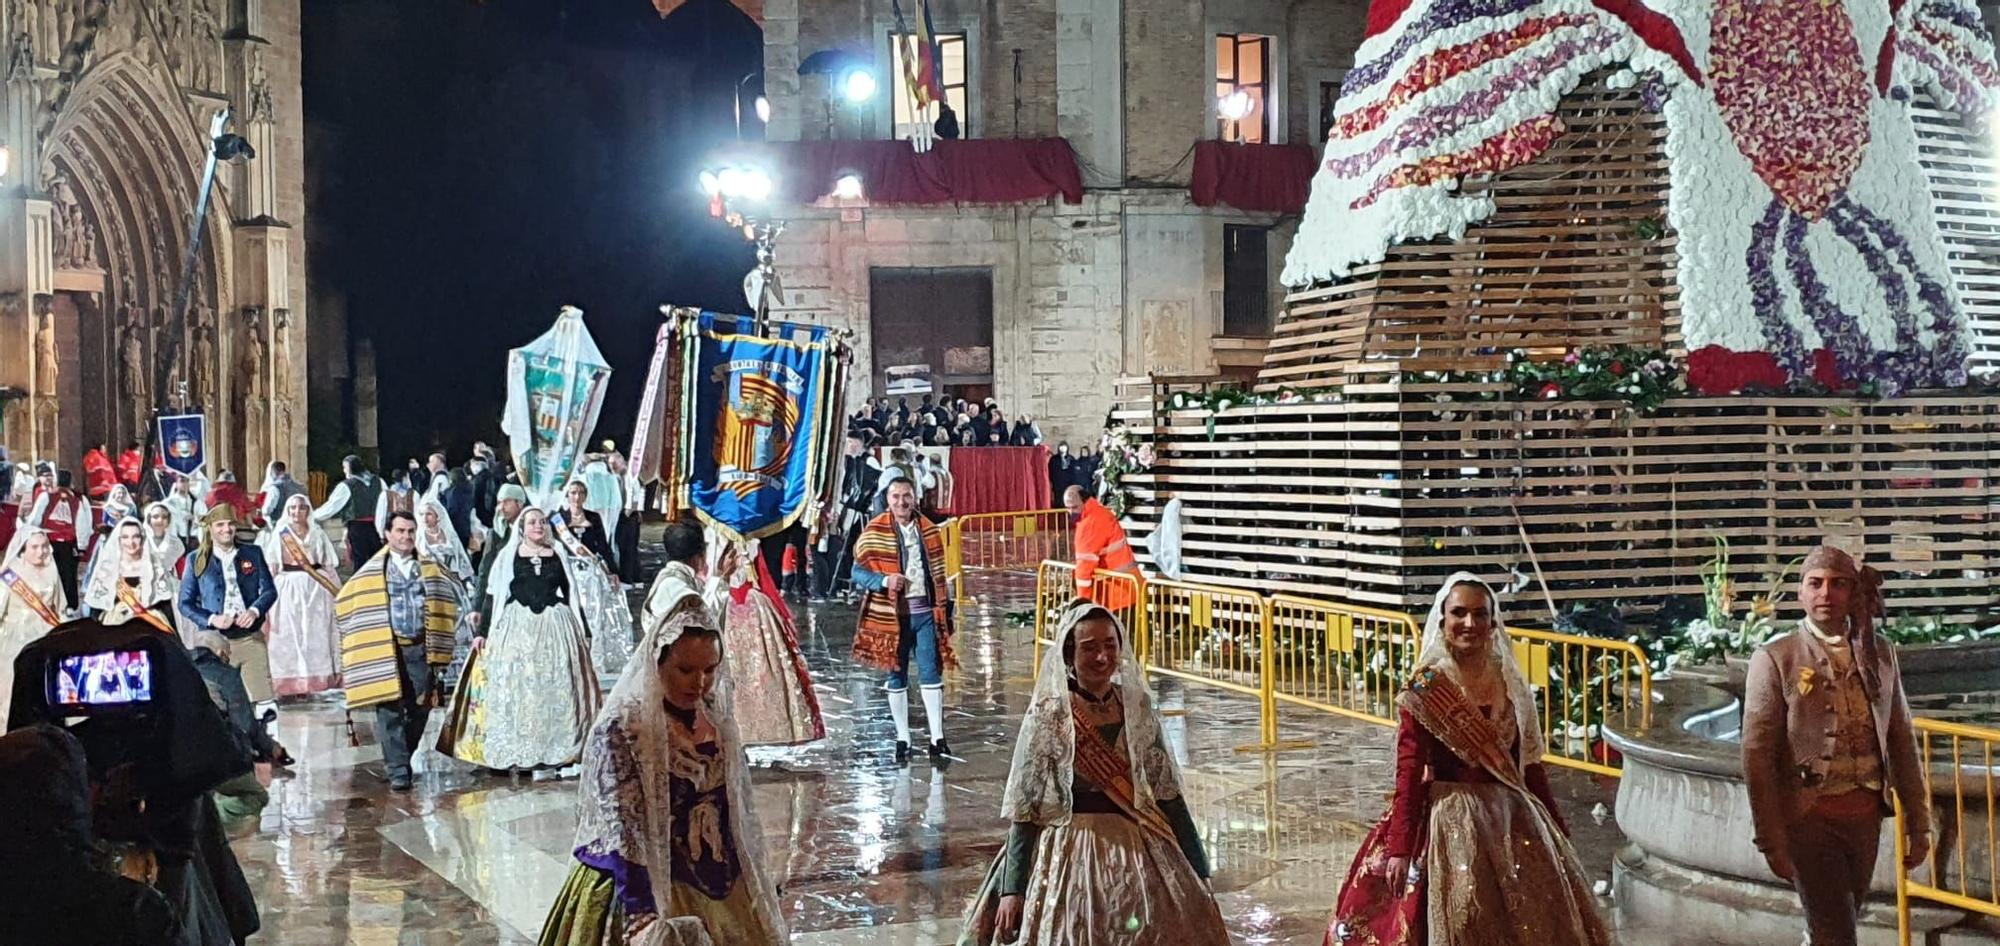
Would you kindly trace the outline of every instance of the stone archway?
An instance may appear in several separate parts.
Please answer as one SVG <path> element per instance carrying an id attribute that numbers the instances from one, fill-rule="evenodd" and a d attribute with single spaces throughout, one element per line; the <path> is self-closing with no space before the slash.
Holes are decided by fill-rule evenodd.
<path id="1" fill-rule="evenodd" d="M 219 435 L 228 429 L 228 347 L 232 337 L 228 269 L 230 217 L 219 187 L 207 222 L 186 319 L 173 319 L 174 297 L 185 255 L 206 135 L 194 122 L 171 75 L 133 55 L 112 55 L 92 65 L 65 98 L 44 142 L 40 184 L 50 199 L 55 226 L 56 296 L 49 309 L 69 353 L 75 384 L 61 384 L 64 443 L 86 443 L 142 438 L 154 403 L 176 404 L 185 384 L 185 407 L 207 411 L 211 418 L 211 449 L 217 457 L 240 462 L 236 445 Z"/>

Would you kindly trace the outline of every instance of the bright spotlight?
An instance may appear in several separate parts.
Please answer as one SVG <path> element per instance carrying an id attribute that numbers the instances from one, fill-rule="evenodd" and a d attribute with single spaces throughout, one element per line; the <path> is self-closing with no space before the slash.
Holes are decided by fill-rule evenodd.
<path id="1" fill-rule="evenodd" d="M 857 174 L 847 174 L 838 178 L 834 186 L 833 195 L 838 198 L 848 200 L 855 200 L 863 197 L 864 191 L 862 179 Z"/>
<path id="2" fill-rule="evenodd" d="M 846 98 L 851 102 L 856 103 L 864 102 L 872 98 L 877 89 L 877 83 L 871 72 L 864 68 L 856 68 L 846 73 L 842 80 L 841 86 Z"/>
<path id="3" fill-rule="evenodd" d="M 1218 112 L 1221 117 L 1230 121 L 1241 121 L 1251 114 L 1253 103 L 1251 97 L 1245 92 L 1239 90 L 1220 97 L 1217 104 Z"/>
<path id="4" fill-rule="evenodd" d="M 765 123 L 769 122 L 771 111 L 770 103 L 767 97 L 760 95 L 756 97 L 754 104 L 754 111 L 759 121 Z"/>
<path id="5" fill-rule="evenodd" d="M 721 193 L 720 179 L 717 173 L 711 170 L 702 170 L 699 175 L 699 181 L 702 191 L 712 197 Z"/>
<path id="6" fill-rule="evenodd" d="M 774 188 L 774 182 L 768 174 L 760 169 L 751 169 L 744 172 L 739 196 L 750 201 L 764 201 L 770 197 Z"/>
<path id="7" fill-rule="evenodd" d="M 4 179 L 11 168 L 11 149 L 4 145 L 0 145 L 0 179 Z"/>

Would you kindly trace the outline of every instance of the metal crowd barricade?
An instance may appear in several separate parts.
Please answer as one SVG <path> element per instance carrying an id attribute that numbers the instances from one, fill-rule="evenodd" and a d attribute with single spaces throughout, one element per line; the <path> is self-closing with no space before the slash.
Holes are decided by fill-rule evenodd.
<path id="1" fill-rule="evenodd" d="M 1035 672 L 1039 673 L 1043 649 L 1057 644 L 1053 637 L 1064 605 L 1078 596 L 1075 586 L 1075 566 L 1069 562 L 1043 561 L 1038 569 L 1035 612 L 1036 646 Z M 1120 606 L 1110 608 L 1126 629 L 1129 643 L 1143 668 L 1147 649 L 1145 598 L 1141 581 L 1137 576 L 1121 572 L 1109 572 L 1100 569 L 1096 574 L 1095 584 L 1101 591 L 1097 599 L 1121 601 Z"/>
<path id="2" fill-rule="evenodd" d="M 1905 814 L 1899 802 L 1896 807 L 1895 854 L 1900 941 L 1905 946 L 1912 944 L 1911 903 L 1916 900 L 2000 919 L 2000 830 L 1996 828 L 1996 794 L 2000 792 L 2000 772 L 1995 769 L 2000 756 L 2000 730 L 1924 718 L 1914 719 L 1918 749 L 1932 804 L 1936 842 L 1927 860 L 1919 867 L 1926 879 L 1920 882 L 1902 864 L 1906 851 Z"/>
<path id="3" fill-rule="evenodd" d="M 1602 734 L 1605 723 L 1614 722 L 1627 731 L 1646 724 L 1650 717 L 1652 679 L 1645 652 L 1632 642 L 1581 636 L 1512 626 L 1508 630 L 1515 657 L 1540 702 L 1540 716 L 1547 743 L 1546 762 L 1615 777 L 1621 773 Z"/>
<path id="4" fill-rule="evenodd" d="M 1255 748 L 1275 748 L 1277 727 L 1272 681 L 1270 604 L 1260 595 L 1248 591 L 1161 579 L 1145 582 L 1146 655 L 1143 665 L 1149 672 L 1258 697 L 1260 704 L 1260 741 Z"/>
<path id="5" fill-rule="evenodd" d="M 954 598 L 962 606 L 971 600 L 964 578 L 963 536 L 961 519 L 949 519 L 938 526 L 944 550 L 944 565 L 948 583 Z"/>
<path id="6" fill-rule="evenodd" d="M 1028 572 L 1036 570 L 1044 560 L 1072 561 L 1072 529 L 1067 510 L 1050 509 L 966 515 L 958 518 L 961 568 Z"/>
<path id="7" fill-rule="evenodd" d="M 1270 598 L 1274 699 L 1288 703 L 1376 723 L 1396 725 L 1395 699 L 1414 668 L 1422 633 L 1413 620 L 1405 614 L 1281 594 Z"/>

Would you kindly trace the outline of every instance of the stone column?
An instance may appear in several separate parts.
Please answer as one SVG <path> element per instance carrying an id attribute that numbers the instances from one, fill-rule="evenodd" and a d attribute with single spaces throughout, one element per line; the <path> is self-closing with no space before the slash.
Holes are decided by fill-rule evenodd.
<path id="1" fill-rule="evenodd" d="M 273 398 L 294 392 L 291 378 L 275 378 L 272 368 L 272 353 L 278 346 L 269 315 L 285 309 L 288 335 L 297 330 L 290 327 L 291 291 L 288 258 L 291 229 L 279 223 L 240 225 L 234 230 L 234 298 L 244 316 L 237 317 L 225 387 L 234 392 L 233 442 L 243 445 L 241 451 L 226 452 L 246 468 L 237 472 L 243 477 L 247 470 L 260 471 L 273 456 L 274 445 L 289 443 L 276 438 L 272 423 L 277 412 L 272 409 Z M 302 459 L 297 457 L 279 457 L 292 464 Z"/>

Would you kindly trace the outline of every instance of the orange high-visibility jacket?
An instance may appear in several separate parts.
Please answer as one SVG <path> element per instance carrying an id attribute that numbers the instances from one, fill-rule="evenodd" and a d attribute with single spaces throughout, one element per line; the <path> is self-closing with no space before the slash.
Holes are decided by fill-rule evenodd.
<path id="1" fill-rule="evenodd" d="M 1100 568 L 1128 573 L 1138 580 L 1141 573 L 1124 531 L 1109 509 L 1093 498 L 1086 501 L 1077 520 L 1074 541 L 1076 560 L 1075 580 L 1078 595 L 1090 599 L 1116 612 L 1134 604 L 1133 584 L 1121 581 L 1096 582 L 1096 574 Z"/>

